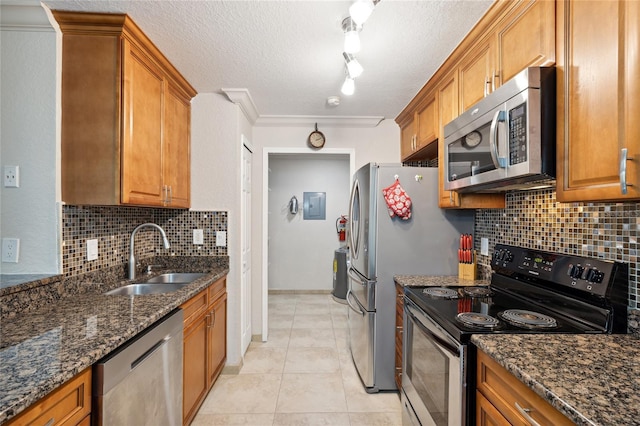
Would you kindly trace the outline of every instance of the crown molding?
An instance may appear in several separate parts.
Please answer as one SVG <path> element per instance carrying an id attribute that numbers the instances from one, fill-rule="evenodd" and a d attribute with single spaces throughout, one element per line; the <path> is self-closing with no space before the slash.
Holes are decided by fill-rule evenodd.
<path id="1" fill-rule="evenodd" d="M 256 122 L 255 125 L 259 127 L 307 127 L 316 124 L 326 127 L 376 127 L 386 118 L 381 116 L 298 116 L 292 115 L 288 116 L 272 115 L 261 115 Z"/>
<path id="2" fill-rule="evenodd" d="M 0 30 L 7 31 L 53 32 L 55 31 L 50 21 L 47 13 L 44 7 L 38 2 L 27 2 L 3 1 L 0 5 Z"/>
<path id="3" fill-rule="evenodd" d="M 254 125 L 259 116 L 257 109 L 248 89 L 240 88 L 222 88 L 221 90 L 228 98 L 231 102 L 239 106 L 242 111 L 251 124 Z"/>

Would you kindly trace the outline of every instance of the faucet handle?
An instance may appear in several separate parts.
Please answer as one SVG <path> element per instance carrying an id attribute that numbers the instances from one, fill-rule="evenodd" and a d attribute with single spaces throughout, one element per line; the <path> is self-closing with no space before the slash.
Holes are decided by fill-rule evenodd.
<path id="1" fill-rule="evenodd" d="M 149 274 L 151 274 L 153 272 L 153 268 L 158 268 L 162 267 L 162 265 L 154 264 L 149 264 L 151 265 L 147 265 L 146 273 Z"/>

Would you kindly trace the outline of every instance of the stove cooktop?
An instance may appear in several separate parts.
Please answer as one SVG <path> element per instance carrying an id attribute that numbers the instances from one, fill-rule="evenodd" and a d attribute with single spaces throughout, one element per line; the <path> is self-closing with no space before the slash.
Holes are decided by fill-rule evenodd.
<path id="1" fill-rule="evenodd" d="M 627 264 L 540 251 L 498 244 L 495 248 L 492 263 L 493 274 L 490 287 L 405 287 L 405 298 L 415 304 L 459 342 L 466 343 L 472 334 L 491 333 L 559 333 L 572 334 L 595 333 L 626 333 L 626 315 L 628 276 Z"/>
<path id="2" fill-rule="evenodd" d="M 545 308 L 503 292 L 499 289 L 485 288 L 491 290 L 490 295 L 478 297 L 467 295 L 464 291 L 467 287 L 448 287 L 459 295 L 455 298 L 443 298 L 430 296 L 422 291 L 428 288 L 416 287 L 405 288 L 405 297 L 414 303 L 458 341 L 465 343 L 469 340 L 472 334 L 499 333 L 604 333 L 604 329 L 593 324 L 578 321 L 553 312 Z M 540 314 L 555 320 L 555 326 L 547 326 L 540 328 L 520 326 L 508 321 L 503 318 L 503 312 L 516 309 Z M 484 319 L 489 325 L 472 325 L 459 318 L 459 313 L 463 317 L 468 317 L 480 320 Z"/>

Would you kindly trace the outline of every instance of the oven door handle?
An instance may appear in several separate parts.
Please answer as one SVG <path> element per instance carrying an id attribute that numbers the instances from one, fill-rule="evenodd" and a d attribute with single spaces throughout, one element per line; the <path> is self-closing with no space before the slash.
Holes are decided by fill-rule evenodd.
<path id="1" fill-rule="evenodd" d="M 436 335 L 425 327 L 422 323 L 411 311 L 412 308 L 409 305 L 405 304 L 405 311 L 415 325 L 417 325 L 422 331 L 433 339 L 438 345 L 440 347 L 448 352 L 455 357 L 458 358 L 460 357 L 460 353 L 454 348 L 440 337 Z"/>

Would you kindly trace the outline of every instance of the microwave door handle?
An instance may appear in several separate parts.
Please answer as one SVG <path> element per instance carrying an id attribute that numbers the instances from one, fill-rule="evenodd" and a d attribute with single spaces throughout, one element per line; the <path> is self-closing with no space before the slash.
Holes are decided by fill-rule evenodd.
<path id="1" fill-rule="evenodd" d="M 490 152 L 494 166 L 497 168 L 506 168 L 506 158 L 500 157 L 498 143 L 499 145 L 498 135 L 498 131 L 499 127 L 497 123 L 506 121 L 506 113 L 502 110 L 498 110 L 495 114 L 492 120 L 490 130 L 489 140 L 490 148 Z"/>

